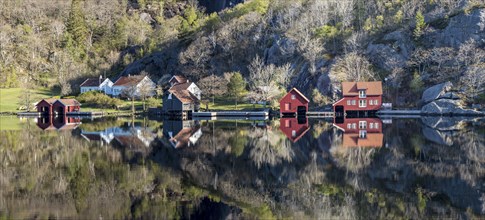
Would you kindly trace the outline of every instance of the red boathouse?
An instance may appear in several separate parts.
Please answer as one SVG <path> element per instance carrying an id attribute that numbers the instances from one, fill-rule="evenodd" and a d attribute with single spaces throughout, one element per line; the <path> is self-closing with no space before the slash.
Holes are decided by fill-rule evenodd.
<path id="1" fill-rule="evenodd" d="M 333 104 L 334 111 L 336 117 L 343 117 L 346 115 L 358 115 L 362 112 L 365 117 L 369 113 L 374 113 L 380 109 L 382 102 L 382 83 L 379 81 L 375 81 L 373 82 L 342 82 L 342 90 L 343 98 Z"/>
<path id="2" fill-rule="evenodd" d="M 290 140 L 294 143 L 296 142 L 307 133 L 310 128 L 309 125 L 307 118 L 298 118 L 292 117 L 294 118 L 280 118 L 280 129 L 288 138 Z"/>
<path id="3" fill-rule="evenodd" d="M 283 116 L 305 116 L 308 109 L 309 100 L 298 90 L 296 88 L 292 88 L 280 101 L 280 115 Z"/>
<path id="4" fill-rule="evenodd" d="M 57 99 L 52 105 L 52 111 L 56 114 L 61 115 L 65 115 L 66 113 L 73 112 L 79 112 L 81 104 L 76 100 L 74 99 Z"/>
<path id="5" fill-rule="evenodd" d="M 44 99 L 39 102 L 36 104 L 37 110 L 37 112 L 41 113 L 44 115 L 51 115 L 53 114 L 52 105 L 56 100 L 57 99 L 51 98 L 49 99 Z"/>

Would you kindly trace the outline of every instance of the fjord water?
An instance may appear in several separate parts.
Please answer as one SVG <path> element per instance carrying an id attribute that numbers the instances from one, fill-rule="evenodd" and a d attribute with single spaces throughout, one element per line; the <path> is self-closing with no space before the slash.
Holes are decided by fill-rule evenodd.
<path id="1" fill-rule="evenodd" d="M 341 219 L 454 217 L 459 218 L 480 217 L 485 215 L 485 119 L 434 118 L 400 119 L 359 118 L 340 121 L 281 119 L 267 121 L 249 120 L 186 121 L 152 120 L 145 118 L 112 118 L 92 119 L 62 118 L 32 119 L 0 118 L 0 154 L 1 158 L 0 201 L 0 216 L 8 219 L 43 218 L 75 218 L 92 219 L 147 218 L 151 219 L 178 218 L 209 218 L 215 219 L 236 218 L 337 218 Z"/>

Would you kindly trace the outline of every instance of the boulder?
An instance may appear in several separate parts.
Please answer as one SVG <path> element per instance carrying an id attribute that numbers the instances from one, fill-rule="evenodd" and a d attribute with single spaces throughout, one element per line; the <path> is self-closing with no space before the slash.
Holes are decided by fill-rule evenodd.
<path id="1" fill-rule="evenodd" d="M 482 115 L 485 113 L 469 109 L 463 109 L 461 106 L 461 100 L 444 99 L 440 99 L 429 103 L 422 107 L 421 112 L 425 115 L 454 115 L 458 116 L 475 115 Z"/>
<path id="2" fill-rule="evenodd" d="M 424 125 L 435 130 L 442 131 L 457 131 L 461 130 L 465 127 L 466 123 L 472 118 L 464 117 L 441 117 L 423 116 L 425 117 L 421 117 L 421 120 Z"/>
<path id="3" fill-rule="evenodd" d="M 366 52 L 372 63 L 376 66 L 380 68 L 384 69 L 388 71 L 392 71 L 393 69 L 405 67 L 406 63 L 414 49 L 414 45 L 410 37 L 401 31 L 395 31 L 386 35 L 380 40 L 372 43 L 368 45 Z"/>
<path id="4" fill-rule="evenodd" d="M 450 81 L 433 86 L 429 88 L 424 91 L 422 96 L 421 101 L 425 104 L 429 103 L 443 96 L 447 93 L 452 89 L 453 85 Z"/>
<path id="5" fill-rule="evenodd" d="M 422 131 L 424 137 L 428 140 L 432 142 L 436 143 L 440 145 L 444 145 L 449 146 L 453 145 L 452 134 L 451 136 L 450 132 L 442 132 L 428 127 L 424 127 Z"/>

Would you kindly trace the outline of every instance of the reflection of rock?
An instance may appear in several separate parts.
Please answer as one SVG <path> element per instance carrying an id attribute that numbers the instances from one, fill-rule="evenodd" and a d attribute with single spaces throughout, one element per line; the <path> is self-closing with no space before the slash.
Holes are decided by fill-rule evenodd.
<path id="1" fill-rule="evenodd" d="M 428 103 L 438 99 L 440 99 L 441 96 L 443 96 L 452 89 L 453 85 L 452 83 L 448 81 L 449 82 L 439 84 L 431 87 L 427 89 L 423 92 L 422 99 L 423 103 Z"/>
<path id="2" fill-rule="evenodd" d="M 425 138 L 428 140 L 441 145 L 445 145 L 449 146 L 453 145 L 453 142 L 451 136 L 451 132 L 440 131 L 424 126 L 422 132 Z"/>
<path id="3" fill-rule="evenodd" d="M 456 130 L 460 130 L 464 128 L 464 123 L 471 119 L 467 119 L 459 117 L 421 117 L 421 121 L 427 126 L 433 129 L 443 131 Z"/>

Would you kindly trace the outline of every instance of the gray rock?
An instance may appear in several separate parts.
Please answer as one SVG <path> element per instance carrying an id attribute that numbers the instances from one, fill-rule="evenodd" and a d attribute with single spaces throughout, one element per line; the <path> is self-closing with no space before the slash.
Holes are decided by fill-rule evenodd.
<path id="1" fill-rule="evenodd" d="M 442 131 L 456 131 L 461 130 L 470 119 L 471 118 L 457 117 L 436 117 L 424 116 L 426 117 L 421 117 L 421 120 L 423 124 L 435 130 Z"/>
<path id="2" fill-rule="evenodd" d="M 429 103 L 422 107 L 421 112 L 425 115 L 448 115 L 461 116 L 484 115 L 485 113 L 483 112 L 473 110 L 469 109 L 463 109 L 461 106 L 461 100 L 444 99 L 440 99 Z"/>
<path id="3" fill-rule="evenodd" d="M 409 36 L 400 31 L 395 31 L 384 36 L 382 40 L 369 44 L 366 52 L 372 63 L 380 68 L 390 71 L 396 68 L 401 68 L 406 66 L 406 62 L 412 53 L 414 45 Z"/>
<path id="4" fill-rule="evenodd" d="M 452 83 L 448 81 L 449 82 L 442 83 L 431 87 L 425 90 L 423 93 L 421 101 L 425 104 L 435 100 L 439 98 L 444 95 L 452 89 L 453 85 Z"/>
<path id="5" fill-rule="evenodd" d="M 457 93 L 452 92 L 448 92 L 438 97 L 438 99 L 452 99 L 457 100 L 461 98 L 457 95 Z"/>
<path id="6" fill-rule="evenodd" d="M 155 21 L 151 16 L 150 14 L 143 12 L 145 13 L 141 13 L 140 15 L 140 19 L 145 22 L 145 23 L 150 24 L 154 23 Z"/>
<path id="7" fill-rule="evenodd" d="M 295 41 L 292 40 L 287 38 L 283 38 L 275 37 L 274 41 L 271 47 L 266 50 L 265 53 L 267 60 L 268 63 L 279 64 L 283 61 L 288 59 L 292 57 L 295 53 L 297 45 Z"/>
<path id="8" fill-rule="evenodd" d="M 423 127 L 423 128 L 422 132 L 424 137 L 428 140 L 441 145 L 445 145 L 449 146 L 453 145 L 453 143 L 452 136 L 448 133 L 450 132 L 441 132 L 428 127 Z"/>
<path id="9" fill-rule="evenodd" d="M 461 13 L 453 17 L 449 18 L 447 26 L 443 29 L 435 29 L 425 34 L 426 35 L 422 38 L 425 42 L 423 44 L 435 47 L 453 47 L 458 48 L 462 44 L 471 39 L 473 39 L 479 43 L 483 43 L 483 39 L 485 39 L 485 9 L 476 9 L 468 13 Z"/>

